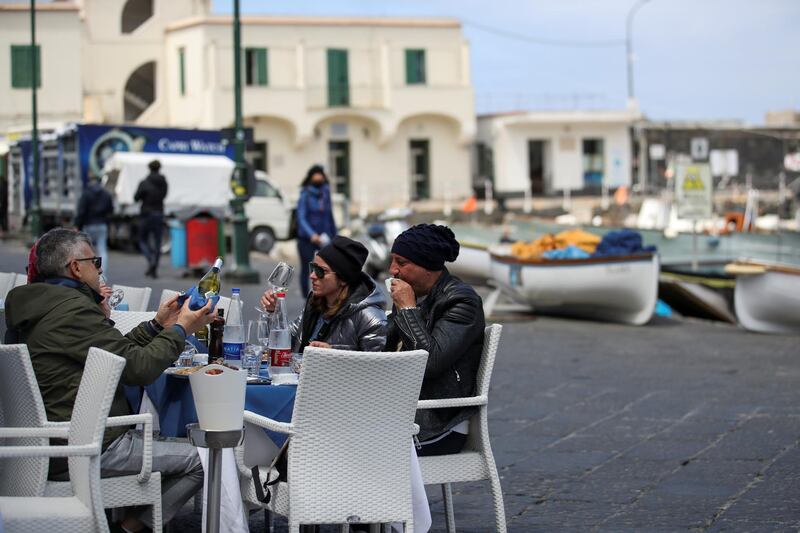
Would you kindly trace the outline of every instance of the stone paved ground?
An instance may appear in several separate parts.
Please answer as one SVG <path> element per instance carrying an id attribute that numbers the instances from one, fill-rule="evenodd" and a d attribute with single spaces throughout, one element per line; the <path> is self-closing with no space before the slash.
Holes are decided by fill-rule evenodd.
<path id="1" fill-rule="evenodd" d="M 641 328 L 564 319 L 525 317 L 506 320 L 490 396 L 490 428 L 497 465 L 501 476 L 510 531 L 799 531 L 800 525 L 800 337 L 761 335 L 707 322 L 658 319 Z M 487 483 L 454 486 L 456 517 L 459 532 L 486 532 L 495 529 Z M 135 255 L 112 254 L 110 279 L 121 283 L 141 286 L 144 261 Z M 0 271 L 21 270 L 23 250 L 16 244 L 4 242 L 0 256 Z M 199 531 L 200 519 L 187 506 L 173 524 L 172 532 Z M 445 531 L 440 492 L 434 489 L 429 491 L 435 531 Z M 164 277 L 150 284 L 156 294 L 163 288 L 181 288 L 189 283 L 164 268 Z M 264 273 L 275 263 L 264 256 L 254 257 L 254 266 Z M 260 514 L 251 516 L 251 531 L 262 531 L 263 519 Z M 290 294 L 289 306 L 293 313 L 301 304 L 296 290 Z M 245 285 L 242 290 L 251 304 L 258 287 Z"/>

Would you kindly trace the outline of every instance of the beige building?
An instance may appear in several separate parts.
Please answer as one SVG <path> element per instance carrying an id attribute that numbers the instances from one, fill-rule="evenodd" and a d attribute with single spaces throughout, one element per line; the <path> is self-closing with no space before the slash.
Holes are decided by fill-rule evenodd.
<path id="1" fill-rule="evenodd" d="M 632 149 L 631 128 L 640 115 L 637 111 L 535 111 L 478 116 L 475 184 L 492 179 L 496 195 L 521 196 L 527 192 L 533 195 L 550 195 L 565 191 L 600 192 L 604 187 L 609 189 L 631 185 L 631 153 Z"/>
<path id="2" fill-rule="evenodd" d="M 469 154 L 476 130 L 469 66 L 469 49 L 457 20 L 443 19 L 265 17 L 242 17 L 243 116 L 255 133 L 250 159 L 290 195 L 295 192 L 307 168 L 316 162 L 326 166 L 338 192 L 348 195 L 356 206 L 365 200 L 371 210 L 408 203 L 411 199 L 462 197 L 471 192 Z M 68 121 L 209 129 L 229 127 L 233 124 L 233 58 L 231 17 L 210 15 L 210 0 L 84 0 L 40 5 L 37 21 L 41 79 L 39 94 L 40 123 L 47 125 Z M 26 130 L 30 123 L 29 25 L 26 5 L 0 5 L 0 45 L 12 53 L 0 53 L 0 99 L 13 105 L 0 107 L 0 131 Z"/>

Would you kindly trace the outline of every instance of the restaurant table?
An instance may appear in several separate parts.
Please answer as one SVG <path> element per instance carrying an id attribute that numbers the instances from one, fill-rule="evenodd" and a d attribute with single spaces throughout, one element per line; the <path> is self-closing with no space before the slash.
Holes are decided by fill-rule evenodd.
<path id="1" fill-rule="evenodd" d="M 160 427 L 160 434 L 164 437 L 186 437 L 186 425 L 197 422 L 197 416 L 189 382 L 186 376 L 163 374 L 154 383 L 143 388 L 126 386 L 125 393 L 134 412 L 151 412 L 154 416 L 154 427 Z M 291 422 L 294 401 L 297 385 L 277 385 L 247 384 L 245 398 L 245 409 L 280 422 Z M 223 450 L 221 528 L 222 533 L 243 533 L 248 531 L 247 521 L 242 502 L 237 470 L 232 450 Z M 269 465 L 288 436 L 246 424 L 244 442 L 244 463 L 249 467 L 253 465 Z M 427 531 L 431 524 L 430 511 L 418 462 L 412 443 L 411 452 L 412 497 L 414 512 L 415 533 Z M 207 450 L 197 449 L 205 470 L 208 466 Z M 202 526 L 205 531 L 205 515 Z"/>

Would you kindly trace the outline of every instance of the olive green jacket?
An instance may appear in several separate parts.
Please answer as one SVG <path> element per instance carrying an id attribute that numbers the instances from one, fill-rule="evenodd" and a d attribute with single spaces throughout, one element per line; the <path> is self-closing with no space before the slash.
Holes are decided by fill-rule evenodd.
<path id="1" fill-rule="evenodd" d="M 120 383 L 116 390 L 109 416 L 119 416 L 132 414 L 121 385 L 148 385 L 157 379 L 178 357 L 184 346 L 184 339 L 177 328 L 168 328 L 159 332 L 146 321 L 124 336 L 116 329 L 98 304 L 100 297 L 87 285 L 68 278 L 57 278 L 15 288 L 8 295 L 5 306 L 8 341 L 27 344 L 36 377 L 43 399 L 49 421 L 68 421 L 71 417 L 89 348 L 98 347 L 124 358 L 126 362 Z M 103 448 L 126 431 L 125 426 L 106 429 Z"/>

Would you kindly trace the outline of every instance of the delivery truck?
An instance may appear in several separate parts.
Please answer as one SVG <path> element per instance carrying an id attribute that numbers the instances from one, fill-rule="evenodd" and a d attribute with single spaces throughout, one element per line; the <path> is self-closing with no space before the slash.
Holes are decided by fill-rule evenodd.
<path id="1" fill-rule="evenodd" d="M 161 172 L 167 179 L 169 190 L 165 203 L 166 218 L 184 218 L 204 211 L 223 219 L 230 218 L 229 202 L 232 197 L 230 183 L 234 167 L 233 148 L 218 130 L 198 130 L 83 124 L 71 124 L 41 137 L 39 153 L 39 194 L 43 228 L 73 224 L 78 201 L 91 175 L 100 177 L 114 199 L 115 210 L 109 236 L 112 247 L 136 243 L 139 206 L 133 199 L 138 183 L 148 175 L 147 163 L 157 158 L 162 164 Z M 245 204 L 251 248 L 268 253 L 276 241 L 290 238 L 291 206 L 264 172 L 256 171 L 250 180 L 250 198 Z M 31 141 L 24 138 L 11 145 L 8 160 L 9 222 L 12 228 L 20 229 L 29 213 L 33 191 Z"/>

